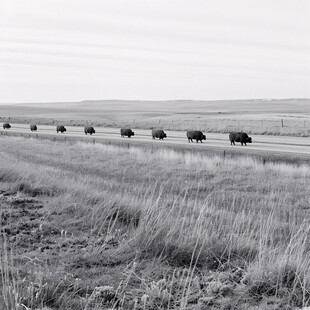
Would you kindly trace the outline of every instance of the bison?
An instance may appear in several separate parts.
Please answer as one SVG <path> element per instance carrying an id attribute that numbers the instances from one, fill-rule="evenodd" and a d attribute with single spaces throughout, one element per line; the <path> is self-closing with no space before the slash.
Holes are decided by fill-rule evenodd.
<path id="1" fill-rule="evenodd" d="M 241 142 L 242 147 L 243 145 L 243 143 L 246 147 L 246 143 L 252 143 L 252 138 L 247 135 L 246 133 L 242 132 L 231 132 L 229 135 L 229 139 L 231 143 L 231 145 L 235 145 L 235 142 Z"/>
<path id="2" fill-rule="evenodd" d="M 89 126 L 85 126 L 84 129 L 85 134 L 87 135 L 89 132 L 90 135 L 95 134 L 95 129 L 93 127 Z"/>
<path id="3" fill-rule="evenodd" d="M 57 126 L 56 130 L 58 134 L 59 130 L 61 133 L 66 132 L 66 128 L 65 127 L 61 125 L 62 126 Z"/>
<path id="4" fill-rule="evenodd" d="M 158 140 L 164 140 L 162 139 L 167 138 L 167 136 L 164 132 L 163 130 L 152 130 L 152 137 L 153 139 L 158 138 L 160 139 Z"/>
<path id="5" fill-rule="evenodd" d="M 35 124 L 31 124 L 33 125 L 30 125 L 30 130 L 33 131 L 37 131 L 37 126 Z"/>
<path id="6" fill-rule="evenodd" d="M 130 129 L 120 129 L 120 131 L 121 137 L 122 137 L 126 136 L 130 138 L 132 136 L 134 136 L 134 132 Z"/>
<path id="7" fill-rule="evenodd" d="M 11 127 L 12 126 L 8 123 L 4 123 L 3 125 L 3 129 L 10 129 Z"/>
<path id="8" fill-rule="evenodd" d="M 202 140 L 206 140 L 206 136 L 200 131 L 187 131 L 187 134 L 188 142 L 193 142 L 193 138 L 198 143 L 199 140 L 202 144 Z"/>

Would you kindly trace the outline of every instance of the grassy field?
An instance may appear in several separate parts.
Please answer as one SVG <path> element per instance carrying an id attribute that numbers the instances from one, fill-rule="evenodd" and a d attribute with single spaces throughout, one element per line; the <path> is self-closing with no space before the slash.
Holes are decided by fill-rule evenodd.
<path id="1" fill-rule="evenodd" d="M 1 136 L 0 162 L 1 270 L 0 309 L 213 309 L 293 309 L 310 305 L 310 228 L 309 224 L 310 166 L 295 166 L 284 164 L 262 163 L 247 157 L 228 159 L 200 154 L 182 153 L 167 149 L 153 150 L 141 147 L 123 148 L 118 146 L 80 143 L 72 144 Z"/>
<path id="2" fill-rule="evenodd" d="M 33 123 L 49 125 L 54 124 L 76 125 L 83 126 L 86 122 L 95 126 L 125 127 L 147 129 L 158 127 L 168 130 L 182 130 L 195 129 L 207 132 L 219 132 L 244 131 L 253 134 L 266 134 L 300 136 L 310 136 L 310 99 L 289 99 L 273 100 L 263 99 L 259 100 L 193 101 L 187 100 L 163 101 L 132 101 L 110 100 L 54 103 L 21 104 L 17 105 L 0 105 L 0 122 L 9 121 L 13 123 Z"/>

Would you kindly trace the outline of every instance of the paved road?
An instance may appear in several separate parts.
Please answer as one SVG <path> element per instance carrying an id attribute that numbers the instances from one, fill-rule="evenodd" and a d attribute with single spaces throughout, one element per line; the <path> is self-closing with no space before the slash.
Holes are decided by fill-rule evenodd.
<path id="1" fill-rule="evenodd" d="M 310 137 L 304 137 L 273 136 L 251 135 L 253 143 L 246 146 L 241 146 L 240 143 L 235 146 L 231 146 L 228 138 L 228 134 L 214 133 L 206 133 L 207 140 L 202 143 L 191 143 L 193 149 L 197 148 L 201 149 L 205 148 L 209 149 L 224 150 L 237 150 L 242 153 L 247 154 L 247 153 L 252 154 L 256 152 L 262 154 L 266 153 L 282 155 L 288 155 L 300 156 L 310 158 Z M 160 143 L 166 145 L 186 145 L 188 149 L 189 144 L 186 137 L 186 132 L 174 131 L 165 131 L 168 137 L 168 138 L 163 141 L 153 140 L 151 137 L 151 130 L 133 129 L 135 133 L 135 136 L 130 138 L 121 138 L 119 129 L 114 128 L 96 127 L 96 134 L 91 136 L 88 135 L 89 139 L 94 139 L 99 140 L 103 139 L 128 141 L 129 144 L 132 141 L 138 142 L 138 141 L 149 144 L 156 144 Z M 60 133 L 56 134 L 56 126 L 38 125 L 38 132 L 30 132 L 29 125 L 19 124 L 11 124 L 12 128 L 8 131 L 18 133 L 41 134 L 55 136 L 60 136 L 60 135 L 86 138 L 83 127 L 70 126 L 66 126 L 67 132 L 63 134 Z M 0 131 L 4 131 L 2 127 Z"/>

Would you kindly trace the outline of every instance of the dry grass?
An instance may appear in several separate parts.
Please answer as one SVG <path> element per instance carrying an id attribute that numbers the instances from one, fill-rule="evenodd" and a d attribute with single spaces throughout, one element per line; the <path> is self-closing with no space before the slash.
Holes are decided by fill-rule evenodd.
<path id="1" fill-rule="evenodd" d="M 234 131 L 245 131 L 250 134 L 259 135 L 301 136 L 302 137 L 310 137 L 310 122 L 309 117 L 296 118 L 289 116 L 283 120 L 284 122 L 282 128 L 281 118 L 277 117 L 272 117 L 265 115 L 246 116 L 243 120 L 242 116 L 237 118 L 233 115 L 227 118 L 207 116 L 208 117 L 194 116 L 185 118 L 183 115 L 176 115 L 172 117 L 155 117 L 144 119 L 139 119 L 131 118 L 127 120 L 109 119 L 99 120 L 85 119 L 81 120 L 68 117 L 64 119 L 35 118 L 19 117 L 0 117 L 0 123 L 7 121 L 14 123 L 26 124 L 35 123 L 39 125 L 55 125 L 61 123 L 70 126 L 83 126 L 87 123 L 97 127 L 127 128 L 140 129 L 151 129 L 160 127 L 166 130 L 178 131 L 197 130 L 202 130 L 203 132 L 222 133 L 228 133 Z"/>
<path id="2" fill-rule="evenodd" d="M 310 290 L 309 227 L 310 167 L 268 163 L 264 165 L 249 157 L 226 159 L 216 156 L 208 157 L 201 154 L 184 153 L 163 149 L 156 151 L 141 147 L 125 148 L 107 145 L 78 143 L 73 145 L 46 141 L 1 137 L 1 143 L 6 148 L 1 150 L 0 175 L 2 234 L 6 245 L 1 253 L 2 301 L 3 309 L 18 309 L 19 304 L 34 309 L 46 306 L 56 309 L 103 309 L 111 308 L 136 309 L 254 309 L 288 309 L 310 305 Z M 11 300 L 15 308 L 10 307 L 7 300 Z"/>
<path id="3" fill-rule="evenodd" d="M 310 99 L 248 100 L 200 101 L 183 100 L 159 101 L 130 101 L 112 100 L 34 104 L 12 105 L 0 105 L 1 116 L 0 123 L 7 121 L 14 123 L 34 123 L 48 125 L 55 125 L 60 123 L 73 126 L 83 126 L 86 122 L 97 127 L 107 127 L 143 129 L 160 128 L 167 130 L 201 130 L 205 132 L 216 132 L 227 133 L 233 131 L 243 131 L 253 134 L 301 136 L 310 136 Z"/>

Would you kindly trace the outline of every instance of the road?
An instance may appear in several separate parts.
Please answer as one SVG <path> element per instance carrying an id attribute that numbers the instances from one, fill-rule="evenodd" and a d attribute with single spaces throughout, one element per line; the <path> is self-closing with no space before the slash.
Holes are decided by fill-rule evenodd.
<path id="1" fill-rule="evenodd" d="M 81 137 L 90 139 L 94 139 L 99 142 L 104 140 L 117 141 L 125 141 L 134 144 L 142 143 L 151 145 L 156 144 L 180 146 L 185 145 L 187 150 L 190 146 L 192 149 L 207 150 L 213 149 L 219 151 L 237 152 L 244 154 L 259 154 L 264 155 L 268 154 L 299 157 L 310 159 L 310 137 L 269 136 L 261 135 L 251 135 L 253 143 L 246 146 L 241 146 L 240 143 L 236 143 L 236 146 L 231 146 L 228 138 L 228 134 L 216 133 L 206 133 L 207 140 L 202 143 L 193 143 L 189 144 L 186 137 L 186 132 L 174 131 L 165 131 L 168 137 L 163 141 L 153 140 L 151 136 L 151 130 L 133 129 L 135 136 L 130 138 L 121 138 L 119 129 L 115 128 L 97 127 L 95 135 L 89 136 L 85 136 L 83 127 L 70 126 L 66 126 L 67 132 L 62 134 L 56 132 L 56 126 L 38 125 L 38 132 L 30 132 L 29 125 L 21 124 L 11 124 L 12 128 L 8 130 L 1 129 L 1 131 L 8 131 L 14 133 L 25 133 L 33 135 L 64 136 L 77 137 Z"/>

